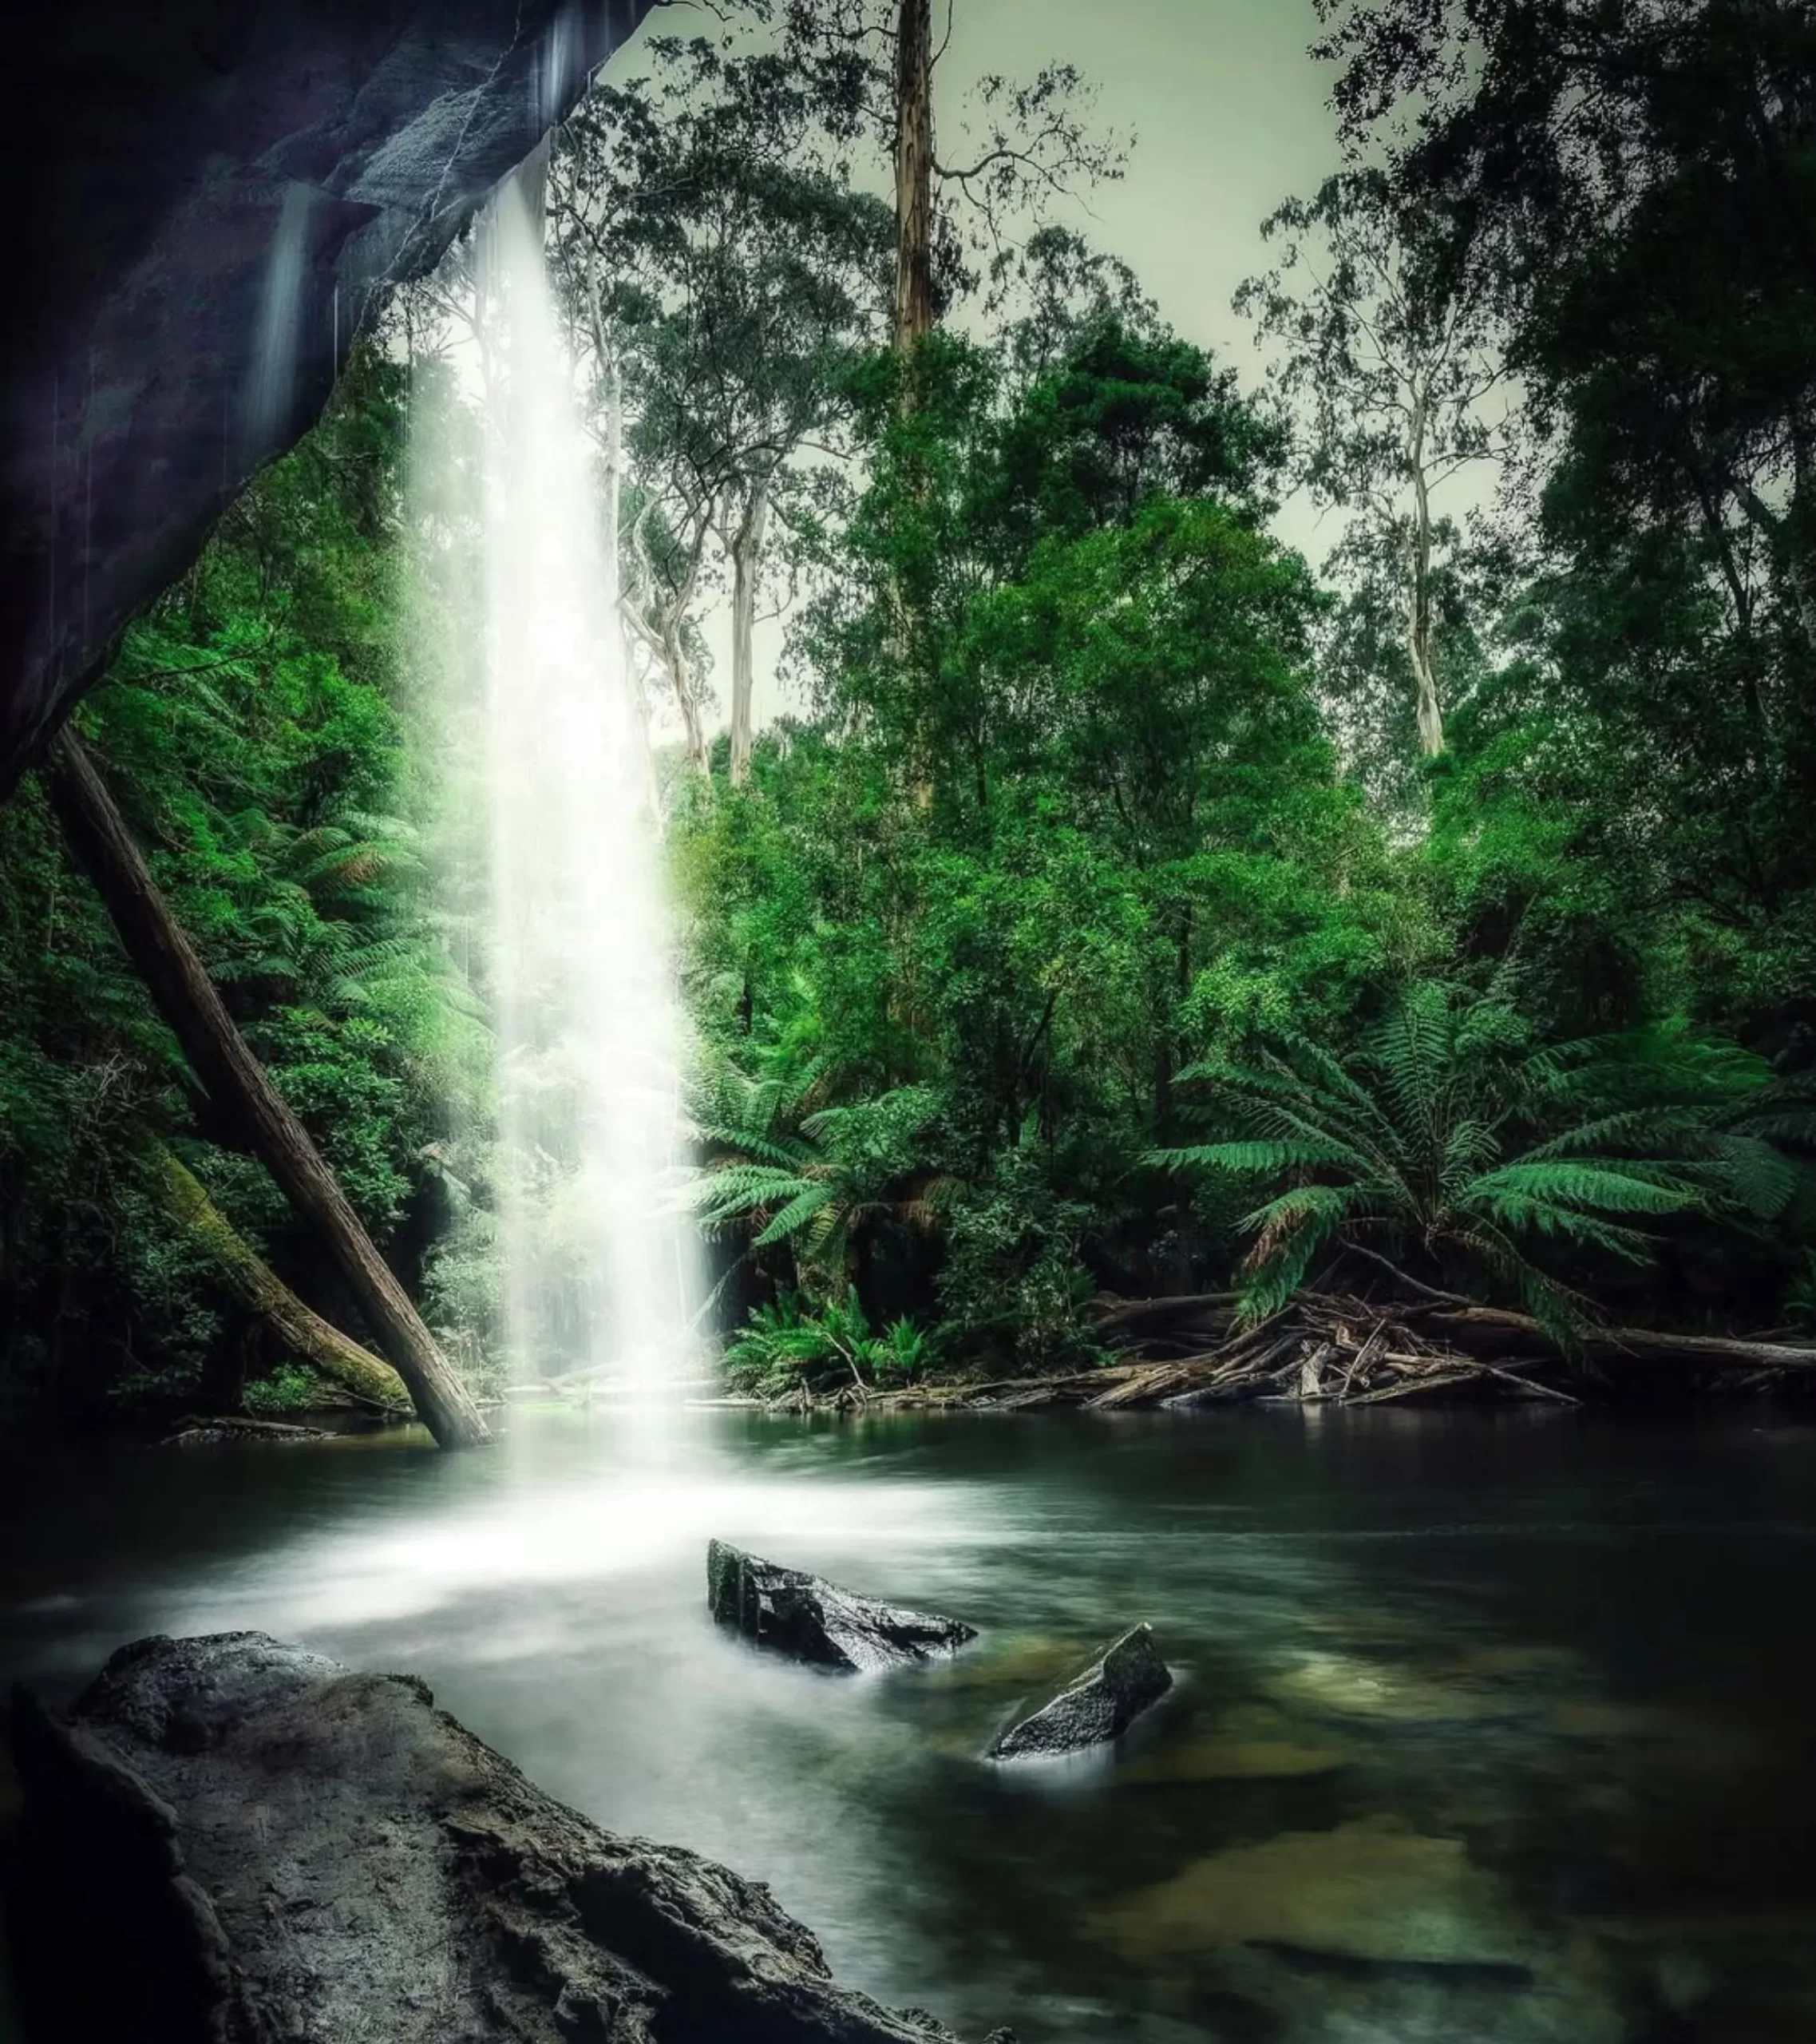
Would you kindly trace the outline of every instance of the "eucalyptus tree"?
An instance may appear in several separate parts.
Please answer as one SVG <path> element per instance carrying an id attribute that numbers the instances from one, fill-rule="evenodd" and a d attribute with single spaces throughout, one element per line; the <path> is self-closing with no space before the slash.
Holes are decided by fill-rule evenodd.
<path id="1" fill-rule="evenodd" d="M 1290 200 L 1263 224 L 1264 236 L 1285 245 L 1278 266 L 1244 285 L 1236 303 L 1279 348 L 1273 381 L 1303 425 L 1302 480 L 1318 505 L 1355 515 L 1331 564 L 1351 585 L 1395 592 L 1420 752 L 1429 759 L 1445 751 L 1445 705 L 1438 642 L 1441 592 L 1462 543 L 1458 525 L 1439 513 L 1434 501 L 1448 481 L 1497 452 L 1498 430 L 1484 410 L 1505 376 L 1485 272 L 1468 255 L 1444 263 L 1422 240 L 1384 172 L 1368 168 L 1332 176 L 1311 200 Z"/>
<path id="2" fill-rule="evenodd" d="M 1466 259 L 1485 279 L 1530 424 L 1527 451 L 1544 574 L 1521 612 L 1522 690 L 1541 678 L 1548 706 L 1541 723 L 1504 702 L 1494 738 L 1501 786 L 1515 763 L 1529 787 L 1553 786 L 1566 766 L 1587 787 L 1600 843 L 1657 846 L 1632 904 L 1672 903 L 1705 921 L 1699 943 L 1737 961 L 1723 976 L 1755 1012 L 1786 1010 L 1807 978 L 1809 896 L 1816 873 L 1806 810 L 1816 747 L 1816 13 L 1807 0 L 1320 0 L 1326 57 L 1342 67 L 1334 96 L 1351 151 L 1385 159 L 1399 204 L 1423 222 L 1442 271 Z"/>
<path id="3" fill-rule="evenodd" d="M 731 774 L 735 785 L 748 778 L 755 628 L 775 524 L 789 512 L 801 462 L 844 454 L 842 366 L 880 335 L 889 224 L 882 202 L 854 189 L 845 154 L 826 135 L 816 95 L 778 52 L 735 52 L 721 41 L 655 39 L 654 78 L 599 88 L 567 125 L 550 186 L 554 271 L 591 349 L 607 443 L 609 489 L 616 493 L 621 458 L 635 481 L 623 498 L 630 580 L 623 596 L 627 620 L 669 675 L 694 764 L 705 767 L 707 743 L 686 637 L 718 554 L 730 580 L 733 640 Z"/>
<path id="4" fill-rule="evenodd" d="M 830 132 L 844 143 L 865 142 L 890 168 L 895 201 L 896 271 L 891 339 L 897 352 L 908 352 L 959 299 L 999 279 L 1015 254 L 1017 223 L 1044 225 L 1051 201 L 1122 176 L 1128 151 L 1126 138 L 1097 129 L 1091 119 L 1092 89 L 1075 65 L 1050 61 L 1022 81 L 991 73 L 978 81 L 967 107 L 948 111 L 957 146 L 942 155 L 936 117 L 939 69 L 952 42 L 957 0 L 948 0 L 940 22 L 936 0 L 788 0 L 784 12 L 784 47 L 820 101 Z"/>
<path id="5" fill-rule="evenodd" d="M 1387 142 L 1397 192 L 1439 230 L 1447 268 L 1466 244 L 1491 280 L 1513 366 L 1528 387 L 1552 458 L 1576 471 L 1575 505 L 1594 499 L 1602 532 L 1695 531 L 1739 635 L 1759 641 L 1782 624 L 1816 649 L 1816 360 L 1807 345 L 1816 296 L 1816 10 L 1802 0 L 1521 0 L 1509 6 L 1319 0 L 1328 28 L 1322 53 L 1344 66 L 1335 97 L 1355 148 Z M 1770 721 L 1761 648 L 1757 718 Z"/>

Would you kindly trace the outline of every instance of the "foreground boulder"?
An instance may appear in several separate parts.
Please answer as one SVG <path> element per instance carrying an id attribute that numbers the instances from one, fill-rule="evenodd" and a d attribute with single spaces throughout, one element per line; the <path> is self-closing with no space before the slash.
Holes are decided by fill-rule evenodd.
<path id="1" fill-rule="evenodd" d="M 975 1636 L 975 1629 L 955 1620 L 896 1606 L 855 1593 L 802 1571 L 777 1567 L 715 1539 L 708 1550 L 708 1598 L 713 1618 L 758 1644 L 809 1663 L 849 1671 L 872 1670 L 925 1660 L 954 1651 Z"/>
<path id="2" fill-rule="evenodd" d="M 611 1835 L 553 1800 L 443 1711 L 413 1677 L 362 1674 L 255 1632 L 183 1640 L 153 1637 L 117 1652 L 65 1721 L 21 1695 L 11 1726 L 23 1804 L 10 1914 L 29 2036 L 61 2044 L 954 2044 L 932 2018 L 889 2010 L 834 1983 L 813 1935 L 781 1912 L 766 1889 L 689 1852 Z"/>
<path id="3" fill-rule="evenodd" d="M 1171 1687 L 1172 1676 L 1160 1654 L 1150 1626 L 1141 1623 L 1121 1637 L 1043 1706 L 1000 1734 L 989 1749 L 991 1758 L 1009 1758 L 1074 1753 L 1114 1741 Z"/>

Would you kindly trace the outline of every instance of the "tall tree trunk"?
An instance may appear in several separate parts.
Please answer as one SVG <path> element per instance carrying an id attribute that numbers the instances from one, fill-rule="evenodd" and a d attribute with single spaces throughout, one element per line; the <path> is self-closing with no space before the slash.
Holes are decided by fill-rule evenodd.
<path id="1" fill-rule="evenodd" d="M 770 479 L 766 474 L 754 485 L 730 547 L 734 574 L 733 600 L 733 660 L 730 778 L 734 788 L 746 786 L 750 778 L 753 731 L 754 637 L 757 599 L 770 506 Z"/>
<path id="2" fill-rule="evenodd" d="M 899 402 L 903 417 L 911 417 L 918 408 L 917 371 L 912 358 L 916 347 L 933 329 L 932 260 L 933 70 L 932 0 L 900 0 L 896 44 L 895 168 L 897 263 L 893 326 L 893 347 L 905 360 Z M 915 632 L 911 604 L 893 571 L 889 580 L 890 637 L 898 656 L 905 658 Z M 922 733 L 922 759 L 913 784 L 913 801 L 923 811 L 932 808 L 935 790 L 925 732 Z M 926 491 L 925 477 L 915 477 L 910 485 L 918 496 Z"/>
<path id="3" fill-rule="evenodd" d="M 390 1366 L 318 1315 L 283 1284 L 215 1206 L 202 1185 L 174 1154 L 160 1143 L 154 1152 L 160 1192 L 168 1214 L 209 1254 L 232 1293 L 275 1333 L 283 1346 L 325 1377 L 370 1403 L 407 1409 L 410 1398 L 401 1379 Z"/>
<path id="4" fill-rule="evenodd" d="M 249 1143 L 304 1221 L 315 1230 L 437 1441 L 445 1448 L 476 1444 L 490 1438 L 485 1421 L 370 1238 L 302 1125 L 240 1036 L 197 955 L 169 911 L 121 813 L 73 733 L 66 729 L 53 743 L 42 766 L 45 786 L 72 850 L 93 881 L 127 952 L 209 1095 L 240 1123 Z"/>
<path id="5" fill-rule="evenodd" d="M 1422 394 L 1415 402 L 1409 465 L 1414 489 L 1414 505 L 1408 596 L 1408 648 L 1415 679 L 1417 725 L 1421 752 L 1426 758 L 1436 758 L 1446 750 L 1443 723 L 1433 654 L 1432 558 L 1433 539 L 1429 484 L 1424 450 L 1426 426 L 1426 400 Z"/>
<path id="6" fill-rule="evenodd" d="M 932 178 L 933 155 L 932 0 L 900 0 L 897 34 L 895 168 L 897 239 L 897 268 L 894 319 L 894 345 L 905 354 L 933 327 Z"/>

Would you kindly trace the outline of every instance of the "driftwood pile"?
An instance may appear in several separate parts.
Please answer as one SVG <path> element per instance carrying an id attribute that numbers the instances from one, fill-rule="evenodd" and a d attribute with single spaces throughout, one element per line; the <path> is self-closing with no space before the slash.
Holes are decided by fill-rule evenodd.
<path id="1" fill-rule="evenodd" d="M 1011 1410 L 1067 1405 L 1100 1411 L 1252 1402 L 1370 1405 L 1448 1393 L 1573 1405 L 1636 1367 L 1720 1375 L 1733 1388 L 1751 1388 L 1816 1369 L 1816 1345 L 1604 1326 L 1586 1330 L 1568 1355 L 1531 1317 L 1435 1292 L 1410 1303 L 1312 1291 L 1301 1294 L 1283 1312 L 1255 1325 L 1239 1325 L 1233 1293 L 1101 1301 L 1098 1324 L 1105 1343 L 1128 1360 L 1062 1376 L 959 1385 L 922 1395 L 916 1402 Z"/>

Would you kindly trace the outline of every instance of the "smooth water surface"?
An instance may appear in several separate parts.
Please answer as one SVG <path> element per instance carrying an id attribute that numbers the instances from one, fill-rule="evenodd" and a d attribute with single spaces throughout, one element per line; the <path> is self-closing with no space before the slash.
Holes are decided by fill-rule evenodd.
<path id="1" fill-rule="evenodd" d="M 1816 2036 L 1816 1676 L 1806 1586 L 1816 1548 L 1816 1432 L 1747 1418 L 1679 1428 L 1560 1416 L 1255 1414 L 1192 1420 L 891 1419 L 835 1427 L 701 1414 L 697 1440 L 644 1437 L 605 1412 L 519 1419 L 493 1451 L 442 1457 L 409 1436 L 284 1448 L 1 1448 L 0 1670 L 66 1694 L 115 1645 L 144 1633 L 259 1626 L 364 1666 L 421 1673 L 445 1704 L 555 1793 L 608 1825 L 694 1846 L 769 1881 L 853 1985 L 932 2008 L 970 2037 L 1009 2022 L 1028 2044 L 1208 2038 L 1268 2044 L 1759 2044 Z M 969 1618 L 983 1636 L 956 1661 L 927 1670 L 845 1680 L 776 1662 L 714 1631 L 702 1608 L 704 1546 L 713 1533 L 872 1591 Z M 1173 1697 L 1118 1753 L 1094 1764 L 1003 1769 L 977 1757 L 1007 1711 L 1134 1619 L 1151 1619 L 1181 1679 Z"/>

